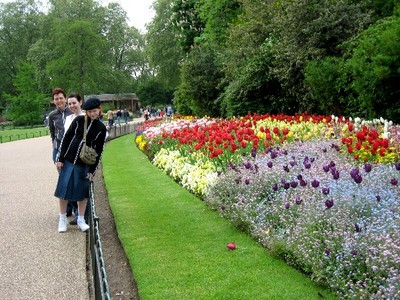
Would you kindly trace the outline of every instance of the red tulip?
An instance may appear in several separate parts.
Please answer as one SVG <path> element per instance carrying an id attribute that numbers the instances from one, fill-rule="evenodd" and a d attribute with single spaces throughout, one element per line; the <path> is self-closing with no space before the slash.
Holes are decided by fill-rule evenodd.
<path id="1" fill-rule="evenodd" d="M 229 243 L 226 245 L 227 248 L 231 250 L 235 250 L 237 248 L 235 243 L 233 242 Z"/>

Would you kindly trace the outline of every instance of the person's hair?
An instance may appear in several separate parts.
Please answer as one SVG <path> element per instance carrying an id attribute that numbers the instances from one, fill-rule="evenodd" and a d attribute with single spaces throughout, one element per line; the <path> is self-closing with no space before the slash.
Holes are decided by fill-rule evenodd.
<path id="1" fill-rule="evenodd" d="M 79 93 L 73 92 L 69 94 L 68 97 L 69 98 L 75 98 L 79 101 L 77 102 L 82 102 L 82 99 Z"/>
<path id="2" fill-rule="evenodd" d="M 66 94 L 64 90 L 61 88 L 54 88 L 52 92 L 52 97 L 54 100 L 54 95 L 56 95 L 62 93 L 66 99 Z"/>
<path id="3" fill-rule="evenodd" d="M 101 117 L 102 115 L 102 109 L 101 105 L 98 107 L 96 107 L 100 110 L 99 115 L 98 117 Z M 88 116 L 87 111 L 85 111 L 85 115 Z"/>

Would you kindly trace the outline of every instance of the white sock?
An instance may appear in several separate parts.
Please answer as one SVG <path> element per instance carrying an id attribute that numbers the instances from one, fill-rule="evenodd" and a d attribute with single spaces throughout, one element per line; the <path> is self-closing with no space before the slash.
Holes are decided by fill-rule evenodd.
<path id="1" fill-rule="evenodd" d="M 77 221 L 80 222 L 85 222 L 84 217 L 82 216 L 78 216 L 78 217 Z"/>
<path id="2" fill-rule="evenodd" d="M 60 218 L 65 219 L 66 217 L 66 213 L 64 214 L 60 214 L 62 213 L 59 214 Z"/>

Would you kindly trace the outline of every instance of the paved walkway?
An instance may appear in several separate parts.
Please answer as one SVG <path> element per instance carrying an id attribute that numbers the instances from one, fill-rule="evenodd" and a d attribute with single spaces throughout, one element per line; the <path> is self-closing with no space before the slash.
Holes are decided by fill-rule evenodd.
<path id="1" fill-rule="evenodd" d="M 58 174 L 51 160 L 51 141 L 49 136 L 0 144 L 0 264 L 0 299 L 20 300 L 25 299 L 89 299 L 89 282 L 86 269 L 86 233 L 80 232 L 76 226 L 69 226 L 67 233 L 58 233 L 58 200 L 53 196 Z"/>

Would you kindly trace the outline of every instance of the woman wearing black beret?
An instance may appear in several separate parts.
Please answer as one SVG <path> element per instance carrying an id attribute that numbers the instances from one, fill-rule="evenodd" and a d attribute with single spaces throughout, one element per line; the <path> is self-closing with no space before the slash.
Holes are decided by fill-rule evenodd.
<path id="1" fill-rule="evenodd" d="M 86 223 L 84 217 L 87 201 L 89 194 L 90 182 L 94 176 L 101 157 L 106 138 L 106 127 L 99 119 L 102 112 L 100 100 L 96 98 L 90 98 L 83 104 L 82 109 L 85 110 L 85 115 L 76 117 L 71 124 L 64 136 L 62 140 L 59 152 L 57 156 L 57 161 L 56 166 L 59 171 L 59 176 L 57 186 L 54 194 L 59 200 L 60 211 L 58 231 L 63 232 L 67 231 L 67 221 L 66 212 L 68 201 L 76 201 L 78 204 L 78 216 L 77 225 L 81 231 L 86 231 L 90 228 Z M 85 121 L 87 117 L 86 144 L 95 149 L 98 155 L 96 161 L 93 165 L 87 165 L 80 159 L 79 155 L 83 145 Z"/>

